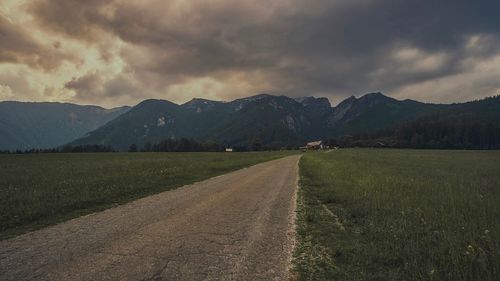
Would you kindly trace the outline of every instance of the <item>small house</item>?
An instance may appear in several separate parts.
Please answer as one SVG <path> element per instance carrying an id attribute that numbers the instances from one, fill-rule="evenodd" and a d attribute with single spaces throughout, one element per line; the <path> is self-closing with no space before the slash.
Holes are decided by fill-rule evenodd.
<path id="1" fill-rule="evenodd" d="M 306 148 L 309 150 L 321 150 L 325 148 L 323 141 L 319 140 L 321 141 L 308 142 L 306 145 Z"/>

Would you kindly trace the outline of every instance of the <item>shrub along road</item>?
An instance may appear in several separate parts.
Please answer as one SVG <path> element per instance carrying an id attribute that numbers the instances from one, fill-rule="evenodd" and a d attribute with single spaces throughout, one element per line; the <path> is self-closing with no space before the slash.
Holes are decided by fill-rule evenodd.
<path id="1" fill-rule="evenodd" d="M 86 216 L 0 242 L 0 280 L 260 280 L 283 280 L 288 276 L 292 248 L 295 201 L 299 156 L 296 155 L 260 164 L 174 190 L 143 198 L 131 203 Z"/>

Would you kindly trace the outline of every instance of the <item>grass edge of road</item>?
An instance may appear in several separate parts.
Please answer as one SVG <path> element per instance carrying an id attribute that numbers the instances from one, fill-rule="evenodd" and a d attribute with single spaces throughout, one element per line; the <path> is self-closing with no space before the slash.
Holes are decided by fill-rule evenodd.
<path id="1" fill-rule="evenodd" d="M 236 165 L 223 171 L 219 171 L 202 178 L 194 178 L 190 180 L 171 185 L 170 186 L 166 185 L 160 189 L 143 190 L 142 192 L 131 194 L 124 194 L 118 197 L 113 198 L 108 202 L 102 202 L 96 205 L 92 205 L 87 207 L 68 211 L 69 212 L 55 214 L 50 216 L 44 217 L 32 222 L 13 227 L 3 231 L 0 231 L 0 241 L 9 239 L 23 234 L 68 221 L 80 217 L 112 208 L 132 202 L 136 200 L 164 192 L 177 189 L 187 185 L 191 185 L 206 180 L 242 169 L 248 168 L 259 164 L 279 159 L 297 154 L 295 153 L 287 153 L 280 155 L 273 155 L 266 159 L 260 159 L 245 165 Z"/>
<path id="2" fill-rule="evenodd" d="M 297 229 L 297 224 L 298 220 L 297 216 L 298 212 L 298 202 L 300 186 L 300 169 L 299 165 L 303 154 L 300 154 L 297 160 L 296 165 L 297 172 L 295 181 L 294 186 L 294 190 L 292 196 L 291 208 L 288 217 L 288 223 L 287 238 L 289 247 L 287 251 L 288 256 L 287 267 L 287 279 L 292 281 L 297 280 L 298 276 L 295 267 L 295 254 L 296 248 L 298 244 Z"/>
<path id="3" fill-rule="evenodd" d="M 299 164 L 299 174 L 297 195 L 296 199 L 295 244 L 292 260 L 292 268 L 289 280 L 294 281 L 302 280 L 301 276 L 306 276 L 311 277 L 306 280 L 314 280 L 314 273 L 323 268 L 325 264 L 333 264 L 330 258 L 331 254 L 328 248 L 321 246 L 316 235 L 324 233 L 327 228 L 330 233 L 334 233 L 343 230 L 341 226 L 336 224 L 331 219 L 332 213 L 327 211 L 322 205 L 320 201 L 314 199 L 314 195 L 311 194 L 310 189 L 313 184 L 310 178 L 304 176 L 304 172 L 303 165 L 304 157 L 301 156 Z M 314 221 L 322 221 L 323 230 L 311 231 L 313 227 L 309 224 Z"/>

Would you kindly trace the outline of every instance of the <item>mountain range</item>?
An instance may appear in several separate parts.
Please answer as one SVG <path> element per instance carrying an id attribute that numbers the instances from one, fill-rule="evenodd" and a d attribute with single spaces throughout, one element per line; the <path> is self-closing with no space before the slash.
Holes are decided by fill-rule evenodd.
<path id="1" fill-rule="evenodd" d="M 180 105 L 164 100 L 148 99 L 131 108 L 126 107 L 107 110 L 102 108 L 89 106 L 85 107 L 67 104 L 0 103 L 0 136 L 24 136 L 8 138 L 8 142 L 0 141 L 0 149 L 57 146 L 68 142 L 72 145 L 84 145 L 91 144 L 108 145 L 120 150 L 127 150 L 132 143 L 141 146 L 147 143 L 156 143 L 162 140 L 172 138 L 188 138 L 203 141 L 211 140 L 227 146 L 248 146 L 256 141 L 271 147 L 290 145 L 296 146 L 312 140 L 336 137 L 348 134 L 369 134 L 407 122 L 430 116 L 473 112 L 480 115 L 485 104 L 478 101 L 456 104 L 432 104 L 419 102 L 412 100 L 398 100 L 379 93 L 370 93 L 359 98 L 349 97 L 333 108 L 328 99 L 311 97 L 295 98 L 264 94 L 223 102 L 197 98 Z M 17 105 L 16 116 L 32 116 L 26 121 L 5 123 L 4 118 L 6 109 L 12 110 L 11 105 Z M 58 108 L 58 110 L 46 115 L 53 118 L 42 118 L 36 106 Z M 490 110 L 500 109 L 499 99 L 488 102 Z M 491 109 L 492 101 L 495 107 Z"/>
<path id="2" fill-rule="evenodd" d="M 110 109 L 106 109 L 96 106 L 86 106 L 64 103 L 54 103 L 46 102 L 40 103 L 7 101 L 5 102 L 0 102 L 0 150 L 14 150 L 18 149 L 22 150 L 34 148 L 53 148 L 67 143 L 81 137 L 85 134 L 98 128 L 129 110 L 129 107 L 122 107 Z"/>

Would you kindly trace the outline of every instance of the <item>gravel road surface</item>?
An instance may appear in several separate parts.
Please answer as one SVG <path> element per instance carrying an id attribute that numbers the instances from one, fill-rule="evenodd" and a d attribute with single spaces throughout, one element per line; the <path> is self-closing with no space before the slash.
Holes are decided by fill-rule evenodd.
<path id="1" fill-rule="evenodd" d="M 151 196 L 101 212 L 88 215 L 0 242 L 0 280 L 182 280 L 286 280 L 290 264 L 294 233 L 295 203 L 299 156 L 291 156 L 260 164 L 178 189 Z"/>

